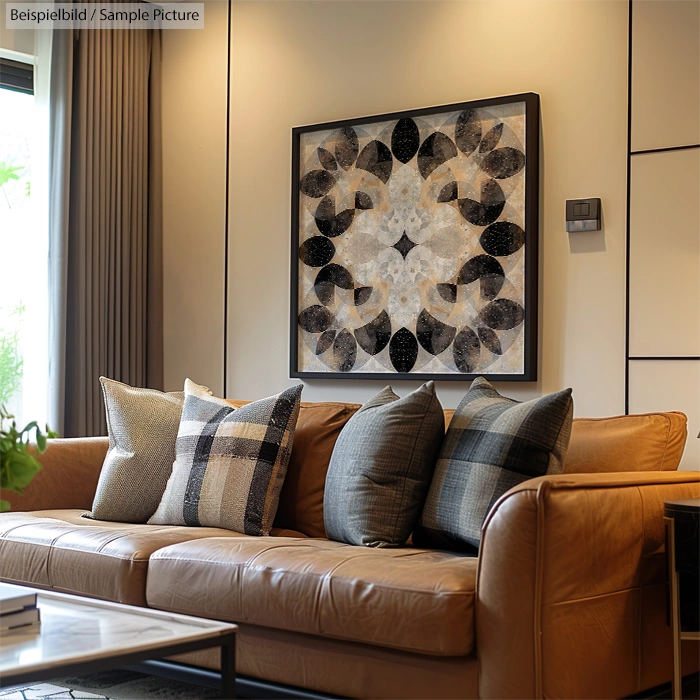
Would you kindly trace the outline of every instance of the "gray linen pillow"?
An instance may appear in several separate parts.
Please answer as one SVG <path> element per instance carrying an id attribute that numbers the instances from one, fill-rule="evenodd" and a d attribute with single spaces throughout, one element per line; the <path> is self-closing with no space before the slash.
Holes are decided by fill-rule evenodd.
<path id="1" fill-rule="evenodd" d="M 362 406 L 350 419 L 341 432 L 335 445 L 327 472 L 324 499 L 324 524 L 329 539 L 359 545 L 378 547 L 398 547 L 404 544 L 417 521 L 431 478 L 444 433 L 444 415 L 432 381 L 400 399 L 389 386 Z"/>
<path id="2" fill-rule="evenodd" d="M 417 546 L 475 552 L 480 545 L 482 525 L 491 507 L 509 489 L 526 480 L 547 474 L 562 473 L 571 432 L 573 409 L 572 389 L 568 389 L 523 403 L 501 396 L 485 379 L 478 377 L 473 383 L 455 412 L 444 439 L 419 525 L 413 533 L 413 541 Z"/>
<path id="3" fill-rule="evenodd" d="M 84 516 L 92 519 L 145 524 L 158 507 L 170 475 L 175 457 L 175 445 L 184 399 L 184 392 L 165 393 L 155 390 L 134 387 L 100 376 L 104 399 L 109 440 L 109 446 L 100 475 L 91 511 Z"/>

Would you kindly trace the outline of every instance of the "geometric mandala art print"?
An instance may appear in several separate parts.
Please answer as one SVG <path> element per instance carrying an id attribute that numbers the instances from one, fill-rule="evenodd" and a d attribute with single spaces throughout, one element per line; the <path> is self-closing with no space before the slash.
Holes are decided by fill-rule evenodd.
<path id="1" fill-rule="evenodd" d="M 450 379 L 486 378 L 530 381 L 536 378 L 538 215 L 539 96 L 532 93 L 293 129 L 291 377 Z"/>

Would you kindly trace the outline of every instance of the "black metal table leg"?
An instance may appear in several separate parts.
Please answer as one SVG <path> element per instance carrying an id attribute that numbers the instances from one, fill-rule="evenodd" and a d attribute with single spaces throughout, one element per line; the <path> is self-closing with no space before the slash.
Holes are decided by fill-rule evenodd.
<path id="1" fill-rule="evenodd" d="M 235 698 L 235 648 L 236 634 L 226 635 L 222 640 L 221 647 L 221 697 L 227 700 Z"/>

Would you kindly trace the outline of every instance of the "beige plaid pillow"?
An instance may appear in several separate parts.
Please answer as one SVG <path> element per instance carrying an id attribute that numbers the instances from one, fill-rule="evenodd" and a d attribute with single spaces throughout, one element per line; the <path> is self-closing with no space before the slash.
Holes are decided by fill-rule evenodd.
<path id="1" fill-rule="evenodd" d="M 251 535 L 268 535 L 273 523 L 292 447 L 293 437 L 299 412 L 302 385 L 298 385 L 271 397 L 235 408 L 226 400 L 210 396 L 203 388 L 186 379 L 185 386 L 185 400 L 176 443 L 176 455 L 173 471 L 158 509 L 148 522 L 152 524 L 163 524 L 219 527 Z"/>

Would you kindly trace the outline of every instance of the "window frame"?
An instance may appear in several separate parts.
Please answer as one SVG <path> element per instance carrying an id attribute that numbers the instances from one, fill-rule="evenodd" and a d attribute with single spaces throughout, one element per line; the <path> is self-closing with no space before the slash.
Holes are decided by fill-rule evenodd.
<path id="1" fill-rule="evenodd" d="M 26 63 L 0 56 L 0 88 L 14 91 L 26 94 L 34 95 L 34 67 L 31 63 Z"/>

